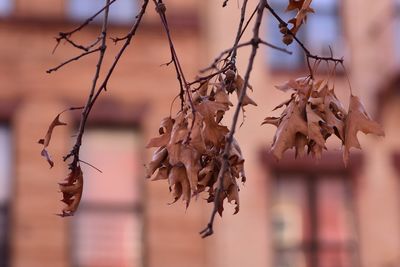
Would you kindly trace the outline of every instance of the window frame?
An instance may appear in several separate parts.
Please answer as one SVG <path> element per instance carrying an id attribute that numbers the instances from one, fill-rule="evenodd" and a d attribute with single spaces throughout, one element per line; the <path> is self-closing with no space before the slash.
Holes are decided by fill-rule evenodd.
<path id="1" fill-rule="evenodd" d="M 346 168 L 343 163 L 341 154 L 329 152 L 324 154 L 318 164 L 311 157 L 307 157 L 300 159 L 295 159 L 294 153 L 287 153 L 281 161 L 277 162 L 271 153 L 263 151 L 261 154 L 261 159 L 266 170 L 270 175 L 270 201 L 273 202 L 272 198 L 274 185 L 279 179 L 300 179 L 305 182 L 306 194 L 306 207 L 309 212 L 310 222 L 310 241 L 304 242 L 295 251 L 310 251 L 310 267 L 318 267 L 318 250 L 320 252 L 321 242 L 318 238 L 318 215 L 317 217 L 318 208 L 316 204 L 318 181 L 325 179 L 338 179 L 342 180 L 347 184 L 346 191 L 350 190 L 351 192 L 346 192 L 347 196 L 350 193 L 352 202 L 353 215 L 353 219 L 356 223 L 358 221 L 354 203 L 358 183 L 356 174 L 361 168 L 363 164 L 363 156 L 359 153 L 354 153 L 350 155 L 350 164 Z M 345 250 L 354 250 L 349 252 L 355 265 L 353 266 L 360 266 L 359 258 L 357 257 L 359 248 L 356 236 L 353 242 L 346 243 Z M 273 244 L 272 248 L 273 259 L 273 263 L 276 263 L 276 256 L 282 249 Z M 298 175 L 298 177 L 293 177 L 293 175 Z M 341 178 L 336 178 L 338 176 Z"/>

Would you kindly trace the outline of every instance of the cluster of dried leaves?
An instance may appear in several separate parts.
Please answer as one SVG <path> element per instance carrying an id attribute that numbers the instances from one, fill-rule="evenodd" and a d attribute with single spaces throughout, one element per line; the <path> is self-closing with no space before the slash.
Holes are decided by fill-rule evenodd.
<path id="1" fill-rule="evenodd" d="M 325 143 L 330 136 L 335 136 L 340 139 L 344 147 L 343 152 L 343 160 L 347 165 L 349 157 L 349 151 L 351 147 L 361 148 L 357 137 L 358 130 L 366 134 L 372 133 L 382 137 L 385 134 L 379 124 L 372 120 L 368 115 L 358 97 L 351 94 L 349 107 L 347 112 L 343 107 L 339 99 L 335 96 L 334 88 L 329 88 L 328 82 L 321 80 L 316 82 L 308 77 L 289 81 L 281 86 L 277 86 L 277 89 L 284 91 L 293 91 L 290 99 L 277 106 L 274 110 L 285 107 L 280 117 L 266 117 L 263 124 L 271 124 L 277 127 L 272 146 L 272 152 L 276 159 L 281 159 L 285 151 L 291 148 L 295 148 L 295 153 L 296 157 L 305 155 L 307 145 L 307 153 L 318 159 L 321 157 L 322 150 L 326 148 Z"/>
<path id="2" fill-rule="evenodd" d="M 155 147 L 158 149 L 153 154 L 152 160 L 147 166 L 147 177 L 153 180 L 167 180 L 173 197 L 173 203 L 182 198 L 188 208 L 191 198 L 202 192 L 208 193 L 207 202 L 215 202 L 216 190 L 220 190 L 218 202 L 218 213 L 222 215 L 224 199 L 236 203 L 235 213 L 239 212 L 239 187 L 237 181 L 240 180 L 244 183 L 246 179 L 244 168 L 244 159 L 237 141 L 233 140 L 232 147 L 228 157 L 229 167 L 223 175 L 223 188 L 218 188 L 217 182 L 223 158 L 223 153 L 226 142 L 226 137 L 229 132 L 228 128 L 221 123 L 225 113 L 233 105 L 229 99 L 229 94 L 235 92 L 239 95 L 243 85 L 243 79 L 233 71 L 229 70 L 224 74 L 219 75 L 218 82 L 212 84 L 209 80 L 203 83 L 192 95 L 192 105 L 187 105 L 174 117 L 167 117 L 162 120 L 159 130 L 159 135 L 148 142 L 147 148 Z M 250 104 L 257 105 L 250 97 L 246 96 L 242 106 Z"/>

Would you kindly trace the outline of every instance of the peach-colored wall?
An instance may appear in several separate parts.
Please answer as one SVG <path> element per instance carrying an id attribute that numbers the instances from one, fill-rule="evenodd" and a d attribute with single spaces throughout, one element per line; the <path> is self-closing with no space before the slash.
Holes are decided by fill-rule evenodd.
<path id="1" fill-rule="evenodd" d="M 65 3 L 61 1 L 17 0 L 16 5 L 18 17 L 49 18 L 48 23 L 44 24 L 5 20 L 0 30 L 0 81 L 0 103 L 18 100 L 19 104 L 10 119 L 15 133 L 15 186 L 12 204 L 12 267 L 70 266 L 68 225 L 71 218 L 61 219 L 53 215 L 59 208 L 56 181 L 67 173 L 65 167 L 60 161 L 50 172 L 46 163 L 39 155 L 40 147 L 36 143 L 46 130 L 54 115 L 72 103 L 76 105 L 82 104 L 92 79 L 96 58 L 91 56 L 49 75 L 44 71 L 78 53 L 66 45 L 61 45 L 53 56 L 51 52 L 55 44 L 53 37 L 60 31 L 69 29 L 73 26 L 65 22 L 51 23 L 51 19 L 63 17 Z M 268 55 L 268 49 L 261 46 L 251 80 L 254 90 L 251 96 L 258 103 L 258 107 L 246 107 L 246 122 L 238 131 L 236 136 L 241 145 L 246 161 L 247 182 L 241 191 L 241 211 L 233 217 L 228 207 L 222 219 L 216 218 L 215 235 L 202 241 L 197 233 L 207 221 L 211 206 L 198 201 L 192 204 L 186 212 L 181 202 L 169 207 L 170 197 L 166 183 L 160 182 L 146 183 L 146 253 L 149 267 L 167 267 L 272 266 L 272 249 L 269 182 L 271 178 L 260 163 L 259 152 L 271 144 L 275 128 L 270 126 L 260 126 L 262 119 L 272 114 L 270 109 L 289 96 L 275 90 L 273 86 L 303 73 L 272 73 L 264 60 Z M 398 118 L 400 114 L 399 102 L 394 101 L 385 109 L 382 121 L 387 133 L 386 139 L 360 136 L 364 150 L 365 168 L 359 173 L 356 200 L 360 255 L 363 267 L 400 266 L 400 223 L 399 174 L 395 172 L 391 162 L 391 153 L 400 149 Z M 169 104 L 179 91 L 173 67 L 159 67 L 170 59 L 169 50 L 164 33 L 154 24 L 159 20 L 151 4 L 145 28 L 141 29 L 117 69 L 103 98 L 112 99 L 122 106 L 149 104 L 149 110 L 142 120 L 143 140 L 157 134 L 160 120 L 169 114 Z M 374 26 L 386 20 L 390 7 L 390 0 L 342 0 L 342 8 L 347 50 L 343 52 L 353 88 L 374 115 L 376 111 L 375 96 L 381 85 L 394 70 L 393 53 L 394 48 L 391 27 L 374 31 Z M 219 52 L 232 44 L 240 12 L 235 1 L 231 0 L 227 8 L 221 9 L 222 1 L 174 1 L 167 7 L 169 15 L 175 8 L 184 13 L 197 14 L 196 23 L 200 28 L 177 27 L 171 30 L 187 77 L 195 77 L 198 69 L 210 63 Z M 56 131 L 51 146 L 53 157 L 59 159 L 68 152 L 72 127 L 65 127 Z M 339 97 L 348 99 L 347 81 L 345 75 L 338 75 L 336 86 Z M 238 68 L 240 73 L 244 73 L 250 49 L 243 48 L 238 55 Z M 96 28 L 92 27 L 79 35 L 80 40 L 88 42 L 97 36 Z M 122 35 L 128 29 L 114 28 L 113 36 Z M 110 55 L 116 52 L 119 46 L 109 45 Z M 252 0 L 248 3 L 251 10 L 258 1 Z M 112 62 L 113 55 L 105 59 L 106 66 Z M 231 114 L 223 120 L 230 126 Z M 341 149 L 337 144 L 331 144 L 331 149 Z M 66 114 L 65 121 L 73 122 Z M 146 151 L 147 159 L 151 151 Z"/>

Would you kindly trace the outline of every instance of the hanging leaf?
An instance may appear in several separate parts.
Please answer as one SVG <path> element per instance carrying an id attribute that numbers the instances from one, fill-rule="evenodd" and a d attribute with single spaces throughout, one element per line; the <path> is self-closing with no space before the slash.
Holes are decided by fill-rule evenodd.
<path id="1" fill-rule="evenodd" d="M 82 197 L 83 185 L 83 174 L 79 165 L 77 166 L 73 166 L 68 176 L 63 181 L 59 183 L 60 190 L 63 195 L 63 199 L 61 201 L 68 205 L 62 209 L 62 213 L 58 215 L 64 217 L 69 216 L 73 216 L 78 207 L 80 203 Z"/>
<path id="2" fill-rule="evenodd" d="M 361 147 L 359 142 L 357 136 L 358 131 L 368 134 L 372 133 L 378 136 L 383 136 L 385 135 L 383 130 L 379 124 L 371 119 L 365 110 L 363 106 L 358 97 L 351 95 L 348 113 L 346 120 L 345 129 L 345 143 L 344 147 L 343 158 L 346 165 L 348 163 L 349 155 L 350 148 L 354 147 L 360 149 Z"/>
<path id="3" fill-rule="evenodd" d="M 60 121 L 59 118 L 61 114 L 58 114 L 55 118 L 50 125 L 46 134 L 44 138 L 39 140 L 38 143 L 43 145 L 43 148 L 41 152 L 41 156 L 42 156 L 46 159 L 50 166 L 51 169 L 54 165 L 54 163 L 52 160 L 50 155 L 47 150 L 48 145 L 49 146 L 52 135 L 54 128 L 58 126 L 67 125 L 66 123 Z"/>

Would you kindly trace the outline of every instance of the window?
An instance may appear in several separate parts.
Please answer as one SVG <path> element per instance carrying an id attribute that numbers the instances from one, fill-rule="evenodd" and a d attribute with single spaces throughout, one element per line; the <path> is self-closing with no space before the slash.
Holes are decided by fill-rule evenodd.
<path id="1" fill-rule="evenodd" d="M 85 177 L 85 186 L 81 206 L 73 220 L 74 243 L 72 246 L 73 250 L 74 266 L 79 267 L 142 267 L 142 219 L 141 198 L 141 163 L 139 155 L 140 138 L 138 134 L 132 129 L 121 129 L 89 128 L 85 134 L 85 142 L 82 148 L 81 159 L 100 169 L 101 173 L 87 165 L 81 164 Z"/>
<path id="2" fill-rule="evenodd" d="M 118 24 L 128 24 L 135 21 L 136 14 L 138 10 L 137 0 L 118 0 L 110 6 L 109 19 L 111 23 Z M 93 15 L 98 11 L 104 7 L 105 1 L 103 0 L 69 0 L 68 11 L 69 16 L 74 20 L 82 21 L 85 20 Z M 94 21 L 101 21 L 102 19 L 100 14 Z"/>
<path id="3" fill-rule="evenodd" d="M 0 124 L 0 148 L 1 146 L 0 155 L 0 266 L 8 266 L 8 256 L 9 258 L 8 242 L 9 224 L 8 222 L 10 189 L 11 167 L 11 138 L 9 129 L 5 126 Z"/>
<path id="4" fill-rule="evenodd" d="M 318 166 L 310 159 L 284 160 L 279 163 L 269 163 L 269 170 L 273 172 L 271 217 L 274 255 L 274 267 L 348 267 L 359 266 L 357 254 L 357 243 L 354 214 L 352 199 L 352 190 L 353 184 L 348 172 L 340 162 L 341 155 L 332 156 L 325 154 Z M 268 160 L 272 160 L 272 155 Z"/>
<path id="5" fill-rule="evenodd" d="M 315 14 L 310 14 L 307 18 L 307 22 L 301 26 L 297 36 L 307 47 L 312 53 L 322 56 L 330 56 L 330 46 L 335 57 L 341 57 L 340 53 L 343 49 L 342 31 L 340 27 L 340 20 L 338 12 L 338 0 L 313 0 L 311 7 L 315 10 Z M 303 51 L 294 41 L 288 48 L 294 54 L 288 55 L 276 50 L 268 49 L 268 62 L 272 69 L 279 70 L 294 70 L 304 66 L 304 58 Z M 268 35 L 266 39 L 274 44 L 282 44 L 282 35 L 279 31 L 279 28 L 275 18 L 269 15 L 268 22 Z M 287 5 L 287 1 L 273 0 L 269 2 L 276 12 L 286 21 L 295 16 L 295 12 L 284 12 Z"/>
<path id="6" fill-rule="evenodd" d="M 0 0 L 0 16 L 6 16 L 10 14 L 13 8 L 13 4 L 12 0 Z"/>

